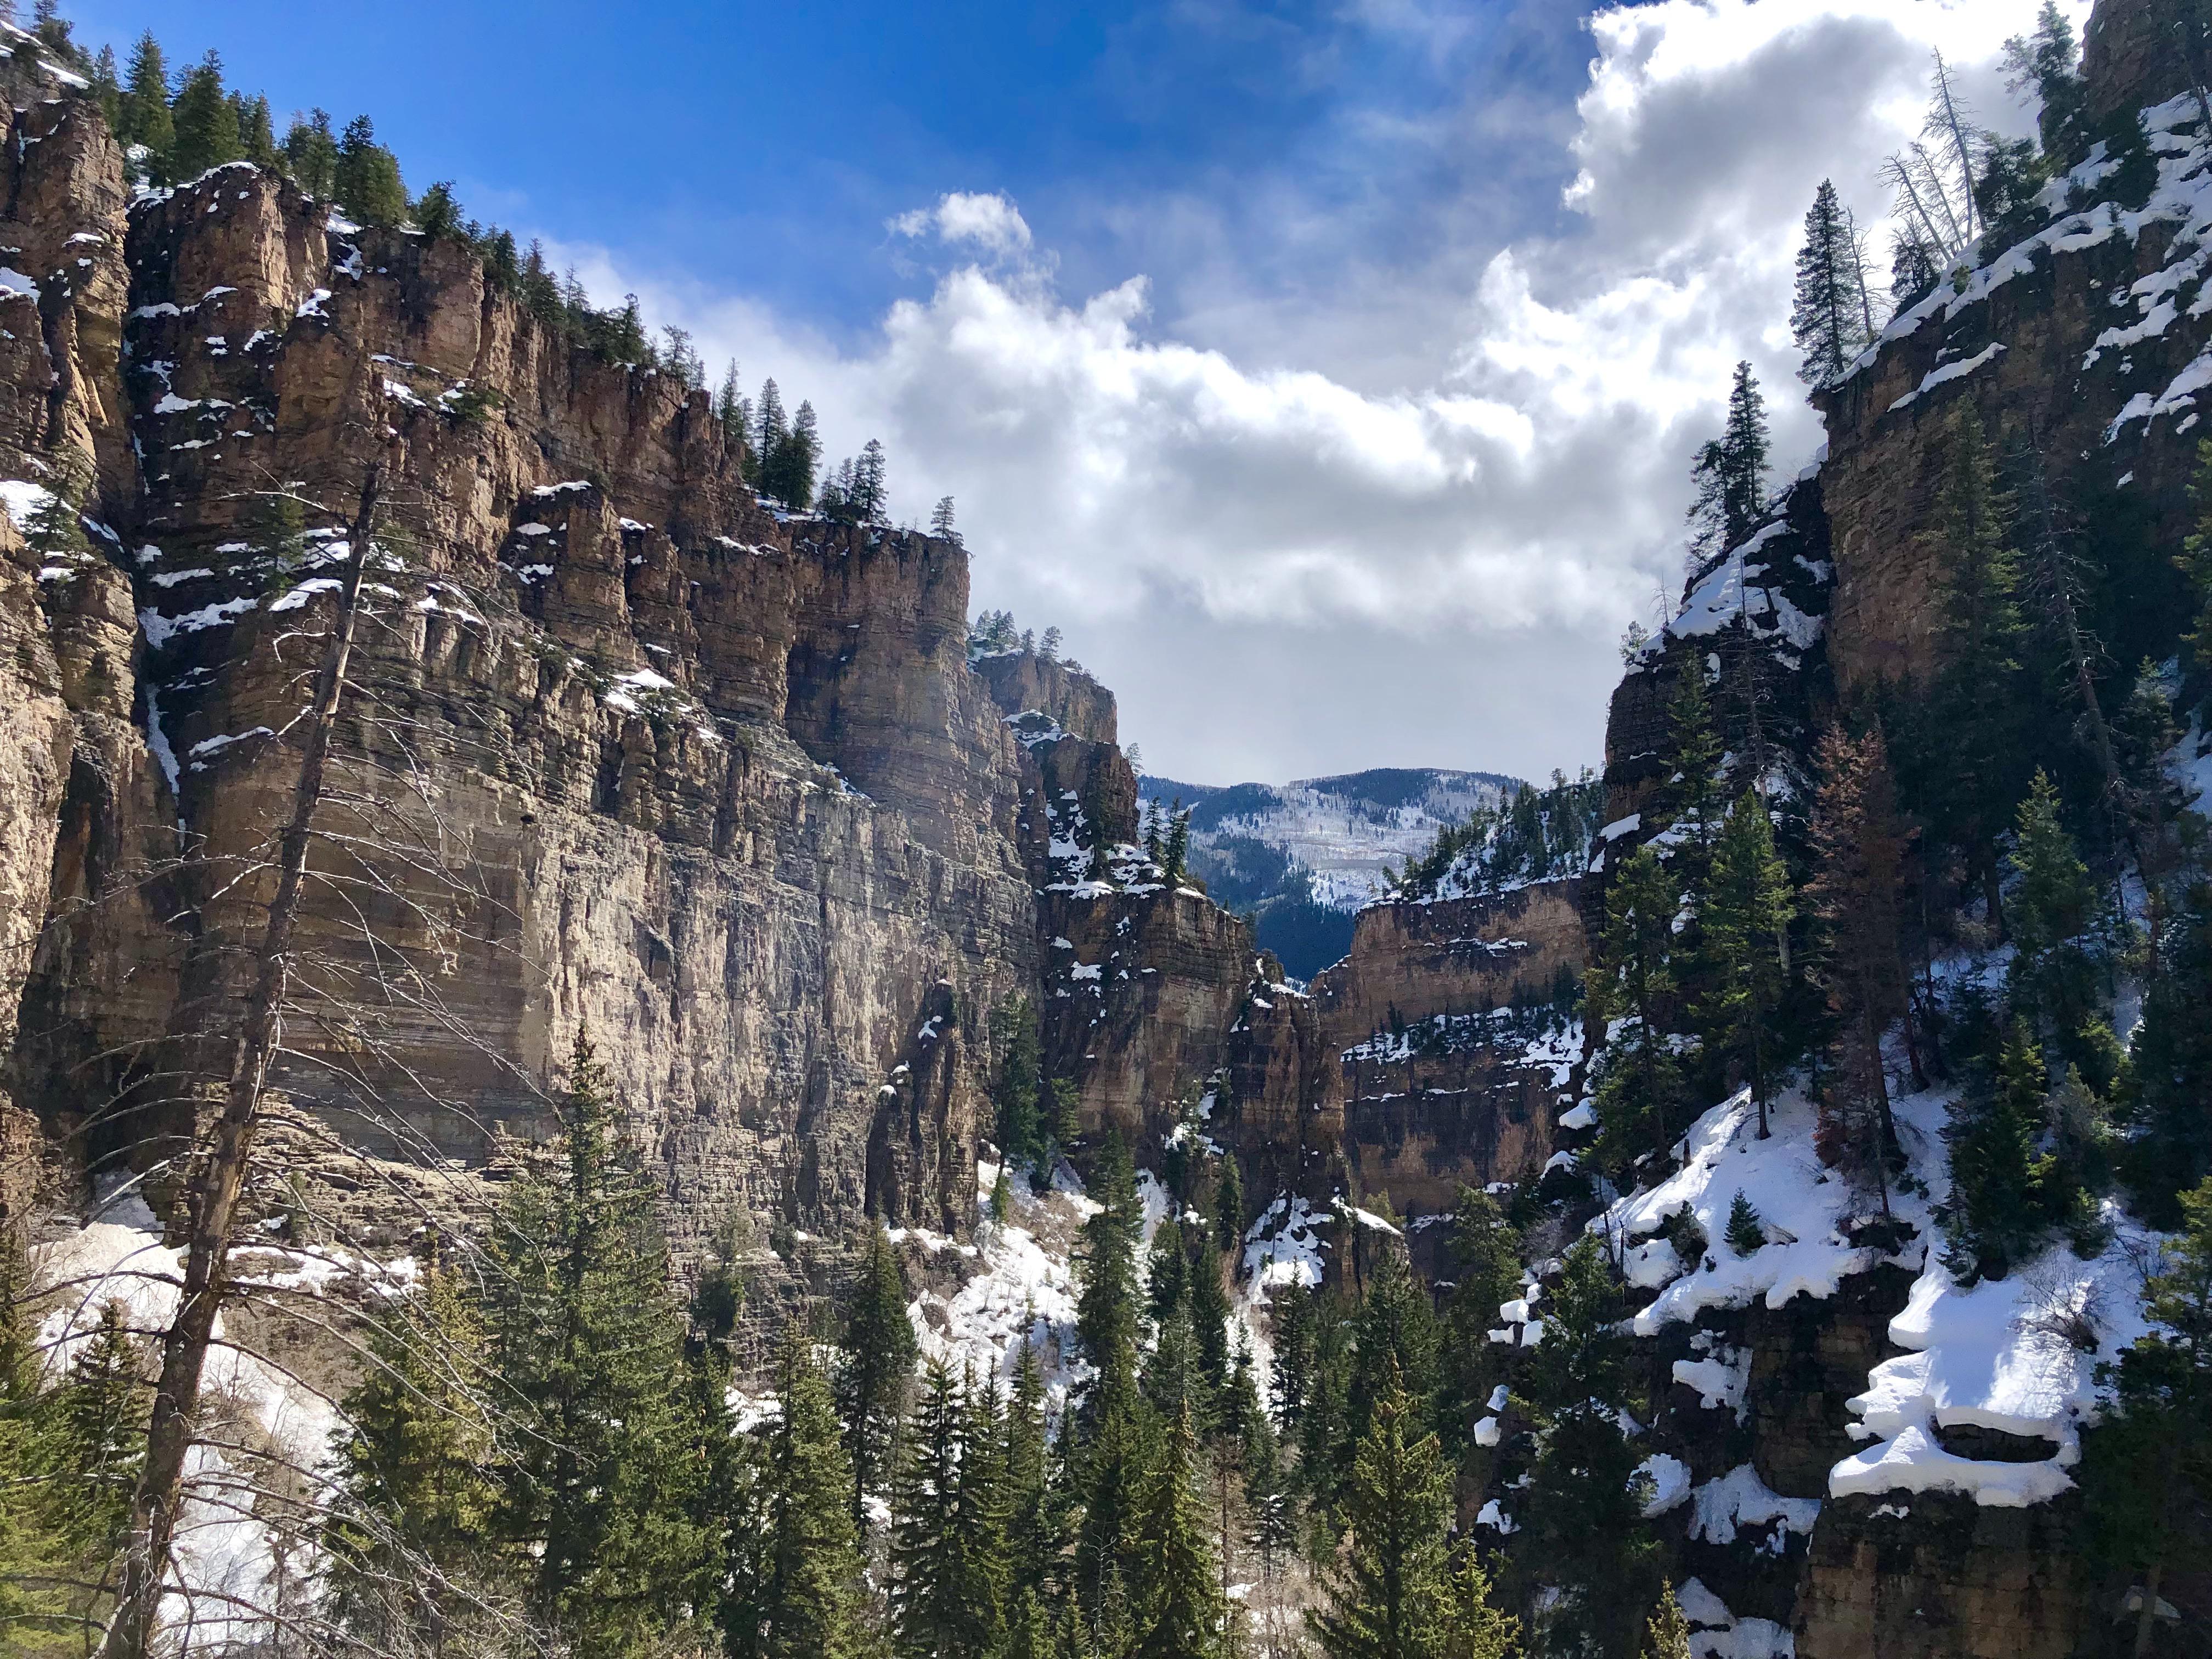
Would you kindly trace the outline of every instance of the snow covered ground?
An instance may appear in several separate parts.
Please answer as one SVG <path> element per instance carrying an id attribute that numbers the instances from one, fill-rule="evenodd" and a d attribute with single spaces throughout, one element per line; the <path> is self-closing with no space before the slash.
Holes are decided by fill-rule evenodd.
<path id="1" fill-rule="evenodd" d="M 1889 1336 L 1910 1352 L 1875 1367 L 1865 1391 L 1849 1403 L 1867 1449 L 1836 1465 L 1828 1481 L 1832 1496 L 1936 1491 L 1969 1493 L 1981 1505 L 2016 1507 L 2044 1500 L 2071 1487 L 2081 1426 L 2094 1418 L 2094 1369 L 2144 1332 L 2138 1305 L 2142 1264 L 2154 1243 L 2109 1205 L 2114 1241 L 2094 1261 L 2081 1261 L 2060 1241 L 2002 1279 L 1962 1289 L 1942 1264 L 1933 1211 L 1948 1194 L 1942 1133 L 1950 1094 L 1933 1090 L 1897 1097 L 1893 1107 L 1911 1170 L 1907 1185 L 1891 1194 L 1892 1213 L 1920 1230 L 1897 1255 L 1851 1237 L 1879 1215 L 1878 1203 L 1820 1165 L 1813 1151 L 1814 1109 L 1800 1095 L 1785 1097 L 1771 1113 L 1772 1137 L 1761 1142 L 1748 1095 L 1740 1094 L 1705 1112 L 1683 1137 L 1683 1166 L 1664 1182 L 1615 1202 L 1589 1224 L 1622 1243 L 1630 1281 L 1660 1293 L 1632 1322 L 1636 1334 L 1648 1336 L 1709 1309 L 1784 1305 L 1795 1296 L 1833 1297 L 1844 1278 L 1891 1261 L 1917 1273 L 1906 1307 L 1890 1322 Z M 1968 1425 L 2050 1441 L 2051 1456 L 2029 1462 L 1976 1461 L 1943 1449 L 1939 1431 Z M 1714 1405 L 1741 1405 L 1744 1356 L 1707 1342 L 1705 1358 L 1676 1364 L 1675 1375 Z M 1711 1243 L 1698 1262 L 1685 1262 L 1656 1229 L 1686 1203 Z M 1738 1192 L 1759 1210 L 1768 1243 L 1740 1257 L 1723 1238 Z"/>

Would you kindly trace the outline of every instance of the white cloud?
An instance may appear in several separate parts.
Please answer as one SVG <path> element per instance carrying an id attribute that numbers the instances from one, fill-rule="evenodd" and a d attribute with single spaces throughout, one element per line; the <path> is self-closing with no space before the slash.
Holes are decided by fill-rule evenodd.
<path id="1" fill-rule="evenodd" d="M 1883 216 L 1876 164 L 1917 128 L 1930 47 L 1956 64 L 1988 125 L 2025 127 L 1990 68 L 2002 37 L 2030 22 L 2033 0 L 1662 0 L 1592 17 L 1596 56 L 1578 106 L 1563 228 L 1494 252 L 1458 307 L 1459 349 L 1422 386 L 1361 392 L 1316 370 L 1254 368 L 1154 330 L 1143 276 L 1080 298 L 1058 295 L 1021 212 L 1004 195 L 952 193 L 890 222 L 897 237 L 934 242 L 972 261 L 939 274 L 928 295 L 896 303 L 862 348 L 836 349 L 757 307 L 579 259 L 596 290 L 634 289 L 691 328 L 712 361 L 726 353 L 815 403 L 836 454 L 879 435 L 890 451 L 895 514 L 918 519 L 939 495 L 955 495 L 974 559 L 976 600 L 1066 627 L 1072 646 L 1122 693 L 1129 730 L 1163 770 L 1201 778 L 1244 765 L 1273 775 L 1417 759 L 1537 772 L 1596 757 L 1614 635 L 1676 572 L 1688 456 L 1719 421 L 1731 364 L 1747 356 L 1768 388 L 1784 477 L 1820 437 L 1799 397 L 1785 319 L 1798 222 L 1819 179 L 1832 175 L 1864 223 Z M 1224 702 L 1258 694 L 1310 713 L 1222 743 Z M 1546 664 L 1571 667 L 1536 708 L 1516 701 Z M 1239 641 L 1233 652 L 1190 648 L 1211 628 Z M 1488 726 L 1473 704 L 1516 708 L 1511 723 Z M 1295 334 L 1269 360 L 1298 362 Z"/>
<path id="2" fill-rule="evenodd" d="M 948 192 L 933 208 L 911 210 L 890 219 L 887 227 L 895 235 L 916 239 L 933 234 L 939 241 L 951 246 L 969 245 L 990 256 L 1009 258 L 1027 255 L 1032 246 L 1031 230 L 1013 203 L 1000 193 Z"/>

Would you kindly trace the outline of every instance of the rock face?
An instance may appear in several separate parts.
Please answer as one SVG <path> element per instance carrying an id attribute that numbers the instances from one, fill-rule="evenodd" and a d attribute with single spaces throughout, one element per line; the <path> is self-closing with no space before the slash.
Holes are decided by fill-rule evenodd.
<path id="1" fill-rule="evenodd" d="M 301 654 L 328 616 L 329 564 L 370 460 L 383 466 L 392 563 L 374 598 L 340 747 L 341 790 L 386 797 L 386 817 L 428 855 L 378 935 L 432 981 L 441 1015 L 389 1028 L 416 1090 L 386 1089 L 382 1121 L 349 1139 L 416 1133 L 436 1153 L 482 1164 L 501 1132 L 538 1133 L 573 1031 L 588 1029 L 665 1178 L 679 1246 L 712 1228 L 730 1206 L 836 1235 L 866 1211 L 951 1230 L 969 1221 L 988 1011 L 1036 975 L 1036 912 L 1018 824 L 1022 752 L 964 659 L 967 564 L 954 544 L 773 514 L 756 505 L 701 393 L 588 355 L 495 290 L 461 244 L 348 226 L 285 182 L 240 164 L 126 207 L 121 157 L 91 104 L 65 97 L 15 117 L 9 234 L 44 277 L 0 368 L 0 441 L 33 478 L 75 458 L 94 465 L 94 554 L 45 579 L 9 539 L 0 637 L 14 718 L 0 761 L 0 901 L 21 948 L 0 967 L 10 1092 L 58 1130 L 138 1080 L 129 1063 L 198 1028 L 235 984 L 230 948 L 255 936 L 261 889 L 224 878 L 261 848 L 289 790 Z M 337 1110 L 307 1030 L 280 1083 L 301 1103 Z M 329 868 L 306 925 L 327 950 L 358 935 Z M 167 876 L 168 904 L 112 887 L 116 869 L 172 861 L 180 842 L 197 856 Z M 310 504 L 288 523 L 262 493 L 279 477 Z"/>

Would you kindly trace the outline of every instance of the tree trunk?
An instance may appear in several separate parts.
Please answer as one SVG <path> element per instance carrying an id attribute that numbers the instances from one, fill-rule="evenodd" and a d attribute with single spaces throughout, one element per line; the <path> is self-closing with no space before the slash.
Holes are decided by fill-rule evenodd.
<path id="1" fill-rule="evenodd" d="M 147 1659 L 154 1638 L 183 1495 L 185 1465 L 194 1437 L 204 1368 L 226 1289 L 226 1261 L 246 1178 L 262 1090 L 278 1039 L 310 841 L 358 617 L 359 602 L 379 498 L 380 470 L 373 463 L 364 483 L 351 537 L 351 559 L 318 678 L 290 817 L 279 843 L 278 880 L 257 961 L 257 973 L 234 1045 L 222 1112 L 215 1123 L 213 1143 L 186 1198 L 188 1243 L 179 1304 L 162 1340 L 162 1361 L 151 1410 L 144 1459 L 134 1492 L 116 1609 L 100 1650 L 101 1659 Z"/>
<path id="2" fill-rule="evenodd" d="M 2137 1617 L 2132 1650 L 2135 1659 L 2143 1659 L 2148 1652 L 2155 1626 L 2156 1611 L 2163 1572 L 2163 1561 L 2154 1563 L 2148 1571 L 2143 1587 L 2143 1598 Z"/>

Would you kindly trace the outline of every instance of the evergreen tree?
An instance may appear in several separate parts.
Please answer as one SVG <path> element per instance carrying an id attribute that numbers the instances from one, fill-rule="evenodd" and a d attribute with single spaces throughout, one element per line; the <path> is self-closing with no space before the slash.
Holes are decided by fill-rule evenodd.
<path id="1" fill-rule="evenodd" d="M 165 58 L 160 45 L 150 31 L 142 33 L 133 48 L 126 85 L 120 100 L 120 117 L 115 137 L 126 148 L 141 145 L 149 152 L 152 176 L 159 182 L 168 182 L 167 158 L 175 139 Z"/>
<path id="2" fill-rule="evenodd" d="M 619 1127 L 614 1101 L 589 1041 L 580 1030 L 572 1050 L 568 1087 L 558 1102 L 561 1136 L 514 1184 L 493 1218 L 485 1314 L 489 1352 L 504 1424 L 492 1528 L 509 1547 L 532 1555 L 528 1600 L 582 1656 L 612 1655 L 657 1638 L 710 1598 L 711 1578 L 702 1581 L 707 1540 L 693 1511 L 706 1425 L 696 1419 L 696 1398 L 684 1388 L 683 1316 L 672 1290 L 655 1189 L 638 1147 Z"/>
<path id="3" fill-rule="evenodd" d="M 1018 1357 L 1006 1417 L 1004 1483 L 1009 1582 L 1016 1599 L 1026 1595 L 1041 1605 L 1058 1554 L 1058 1540 L 1048 1488 L 1048 1465 L 1044 1382 L 1032 1345 L 1025 1339 Z"/>
<path id="4" fill-rule="evenodd" d="M 1718 777 L 1724 747 L 1714 721 L 1702 661 L 1694 659 L 1686 664 L 1668 707 L 1670 779 L 1665 793 L 1674 827 L 1683 832 L 1680 845 L 1686 856 L 1684 878 L 1693 889 L 1704 884 L 1726 805 Z"/>
<path id="5" fill-rule="evenodd" d="M 1042 1058 L 1037 1017 L 1033 1004 L 1025 997 L 1003 1004 L 998 1028 L 1000 1042 L 996 1087 L 994 1137 L 1006 1161 L 1040 1160 L 1046 1136 L 1039 1107 Z"/>
<path id="6" fill-rule="evenodd" d="M 1202 1504 L 1196 1489 L 1197 1442 L 1188 1406 L 1167 1426 L 1160 1453 L 1144 1493 L 1138 1584 L 1134 1600 L 1140 1614 L 1141 1650 L 1148 1659 L 1210 1659 L 1219 1651 L 1216 1632 L 1224 1615 L 1213 1554 L 1207 1542 Z"/>
<path id="7" fill-rule="evenodd" d="M 1782 956 L 1794 910 L 1787 872 L 1775 848 L 1771 823 L 1762 797 L 1747 790 L 1730 812 L 1716 848 L 1702 921 L 1705 949 L 1714 970 L 1714 985 L 1706 1006 L 1711 1027 L 1710 1044 L 1718 1054 L 1743 1066 L 1759 1110 L 1759 1139 L 1767 1139 L 1772 1030 L 1789 981 Z"/>
<path id="8" fill-rule="evenodd" d="M 726 446 L 736 451 L 750 469 L 757 459 L 750 452 L 751 406 L 750 399 L 743 393 L 738 362 L 732 357 L 716 394 L 714 411 L 723 434 Z M 748 471 L 748 481 L 757 483 L 754 471 Z"/>
<path id="9" fill-rule="evenodd" d="M 866 1496 L 880 1488 L 893 1471 L 916 1349 L 902 1275 L 889 1237 L 879 1222 L 870 1225 L 867 1242 L 857 1270 L 846 1322 L 840 1339 L 836 1394 L 854 1481 L 848 1503 L 855 1528 L 866 1530 Z"/>
<path id="10" fill-rule="evenodd" d="M 2011 37 L 2004 44 L 2004 63 L 2009 72 L 2007 89 L 2017 94 L 2033 86 L 2041 103 L 2038 124 L 2043 149 L 2064 171 L 2079 162 L 2088 146 L 2086 88 L 2078 73 L 2078 55 L 2073 27 L 2054 0 L 2044 0 L 2033 35 Z"/>
<path id="11" fill-rule="evenodd" d="M 722 1617 L 730 1659 L 863 1659 L 874 1650 L 862 1618 L 862 1560 L 848 1499 L 854 1479 L 841 1445 L 837 1417 L 829 1385 L 805 1357 L 805 1346 L 795 1331 L 787 1342 L 780 1367 L 781 1414 L 751 1484 L 752 1505 L 731 1532 L 734 1559 Z"/>
<path id="12" fill-rule="evenodd" d="M 2097 1088 L 2109 1087 L 2119 1067 L 2120 1047 L 2102 1012 L 2106 973 L 2096 932 L 2099 917 L 2096 890 L 2060 819 L 2057 791 L 2039 768 L 2019 810 L 2012 861 L 2019 877 L 2009 909 L 2015 956 L 2008 970 L 2008 997 L 2015 1012 L 2031 1021 L 2039 1038 L 2050 1044 L 2059 1065 L 2075 1065 Z"/>
<path id="13" fill-rule="evenodd" d="M 1099 1156 L 1091 1194 L 1102 1207 L 1085 1222 L 1079 1259 L 1080 1285 L 1077 1304 L 1076 1335 L 1084 1353 L 1097 1370 L 1081 1395 L 1079 1416 L 1088 1424 L 1100 1421 L 1110 1406 L 1128 1404 L 1133 1398 L 1138 1367 L 1139 1312 L 1136 1258 L 1143 1220 L 1129 1155 L 1118 1131 L 1109 1129 Z"/>
<path id="14" fill-rule="evenodd" d="M 2204 1106 L 2212 1097 L 2212 1023 L 2204 1012 L 2212 1006 L 2212 884 L 2200 883 L 2189 892 L 2172 921 L 2160 971 L 2146 988 L 2140 1028 L 2134 1036 L 2124 1100 L 2130 1140 L 2124 1158 L 2136 1203 L 2150 1224 L 2170 1229 L 2179 1223 L 2176 1196 L 2212 1176 L 2212 1115 Z"/>
<path id="15" fill-rule="evenodd" d="M 1644 1659 L 1693 1659 L 1686 1620 L 1670 1582 L 1662 1583 L 1661 1595 L 1647 1626 L 1646 1638 L 1643 1650 Z"/>
<path id="16" fill-rule="evenodd" d="M 1386 1250 L 1370 1279 L 1357 1320 L 1352 1347 L 1353 1363 L 1347 1397 L 1346 1432 L 1354 1442 L 1364 1439 L 1377 1401 L 1394 1386 L 1409 1397 L 1417 1416 L 1425 1417 L 1431 1412 L 1437 1381 L 1437 1331 L 1429 1295 L 1397 1249 Z"/>
<path id="17" fill-rule="evenodd" d="M 434 182 L 415 203 L 410 213 L 413 222 L 427 239 L 456 238 L 463 234 L 463 216 L 449 181 Z"/>
<path id="18" fill-rule="evenodd" d="M 1547 1303 L 1542 1343 L 1532 1352 L 1526 1377 L 1527 1406 L 1544 1433 L 1523 1501 L 1527 1550 L 1561 1594 L 1543 1616 L 1542 1650 L 1633 1659 L 1641 1618 L 1657 1591 L 1658 1549 L 1641 1514 L 1649 1484 L 1638 1472 L 1638 1455 L 1620 1425 L 1619 1413 L 1626 1404 L 1627 1338 L 1624 1332 L 1620 1286 L 1596 1240 L 1585 1234 L 1566 1252 L 1559 1279 Z"/>
<path id="19" fill-rule="evenodd" d="M 1725 1240 L 1737 1256 L 1750 1256 L 1767 1243 L 1763 1222 L 1756 1208 L 1740 1189 L 1734 1196 L 1724 1232 Z"/>
<path id="20" fill-rule="evenodd" d="M 100 107 L 104 118 L 119 143 L 123 142 L 123 96 L 118 63 L 112 46 L 103 45 L 95 58 L 90 76 L 90 94 Z"/>
<path id="21" fill-rule="evenodd" d="M 962 539 L 955 526 L 954 499 L 950 495 L 940 498 L 933 509 L 930 523 L 930 533 L 933 537 L 959 544 Z"/>
<path id="22" fill-rule="evenodd" d="M 1308 1614 L 1309 1628 L 1328 1659 L 1431 1659 L 1449 1616 L 1452 1597 L 1447 1557 L 1449 1488 L 1439 1442 L 1421 1425 L 1419 1410 L 1393 1375 L 1387 1375 L 1353 1462 L 1346 1504 L 1350 1544 L 1324 1575 L 1325 1607 Z"/>
<path id="23" fill-rule="evenodd" d="M 319 199 L 331 199 L 336 188 L 338 146 L 329 114 L 318 107 L 304 117 L 295 116 L 283 143 L 284 162 L 293 179 L 305 193 Z M 532 250 L 543 274 L 543 257 L 533 242 Z"/>
<path id="24" fill-rule="evenodd" d="M 370 1328 L 367 1370 L 343 1405 L 347 1432 L 339 1447 L 333 1522 L 323 1534 L 338 1617 L 372 1648 L 396 1648 L 395 1637 L 411 1628 L 465 1626 L 477 1596 L 467 1585 L 472 1564 L 487 1575 L 497 1570 L 487 1547 L 498 1491 L 487 1470 L 494 1451 L 493 1409 L 483 1370 L 485 1329 L 459 1274 L 434 1249 L 416 1286 Z"/>
<path id="25" fill-rule="evenodd" d="M 1243 1235 L 1245 1206 L 1241 1168 L 1233 1152 L 1224 1156 L 1217 1180 L 1214 1196 L 1214 1239 L 1217 1249 L 1224 1252 L 1234 1250 Z"/>
<path id="26" fill-rule="evenodd" d="M 351 218 L 364 225 L 396 228 L 406 220 L 410 204 L 395 155 L 375 140 L 371 118 L 362 114 L 348 124 L 337 145 L 331 193 L 338 206 Z"/>
<path id="27" fill-rule="evenodd" d="M 856 462 L 848 503 L 858 522 L 872 525 L 886 523 L 888 505 L 885 453 L 880 441 L 871 437 Z"/>
<path id="28" fill-rule="evenodd" d="M 2045 1070 L 2036 1043 L 2024 1024 L 2015 1023 L 2006 1039 L 1992 1074 L 1967 1089 L 1954 1105 L 1946 1130 L 1952 1191 L 1945 1220 L 1947 1264 L 1962 1279 L 2004 1278 L 2012 1266 L 2031 1254 L 2051 1221 L 2048 1194 L 2054 1171 L 2051 1160 L 2039 1149 L 2046 1084 Z"/>
<path id="29" fill-rule="evenodd" d="M 1310 1387 L 1313 1358 L 1313 1292 L 1296 1283 L 1272 1287 L 1268 1294 L 1273 1350 L 1270 1370 L 1270 1391 L 1273 1412 L 1286 1431 L 1296 1431 Z"/>
<path id="30" fill-rule="evenodd" d="M 1736 365 L 1723 434 L 1703 446 L 1692 469 L 1697 495 L 1690 512 L 1693 544 L 1708 555 L 1738 546 L 1749 535 L 1765 506 L 1770 441 L 1762 395 L 1747 360 Z"/>
<path id="31" fill-rule="evenodd" d="M 1625 1022 L 1605 1045 L 1594 1100 L 1601 1126 L 1599 1156 L 1611 1166 L 1623 1166 L 1644 1150 L 1669 1142 L 1684 1085 L 1671 1041 L 1662 1024 L 1662 1003 L 1676 989 L 1674 923 L 1679 903 L 1673 883 L 1656 849 L 1646 844 L 1622 860 L 1607 884 L 1601 963 L 1586 975 L 1586 994 L 1594 1020 Z"/>
<path id="32" fill-rule="evenodd" d="M 1804 240 L 1797 256 L 1791 325 L 1795 341 L 1804 357 L 1797 375 L 1816 390 L 1837 384 L 1845 369 L 1869 342 L 1863 272 L 1850 221 L 1831 180 L 1822 179 L 1803 222 Z"/>
<path id="33" fill-rule="evenodd" d="M 1187 1309 L 1193 1334 L 1195 1363 L 1207 1394 L 1203 1418 L 1211 1415 L 1215 1399 L 1228 1385 L 1231 1371 L 1230 1308 L 1219 1263 L 1205 1248 L 1203 1232 L 1194 1232 L 1187 1263 Z"/>
<path id="34" fill-rule="evenodd" d="M 973 1559 L 981 1542 L 963 1525 L 962 1495 L 975 1453 L 960 1384 L 942 1360 L 933 1358 L 926 1368 L 906 1457 L 892 1491 L 889 1604 L 896 1652 L 920 1659 L 974 1659 L 986 1651 L 992 1626 L 991 1609 L 977 1601 Z"/>
<path id="35" fill-rule="evenodd" d="M 817 419 L 810 402 L 802 402 L 788 429 L 777 437 L 760 464 L 760 485 L 763 491 L 796 510 L 803 510 L 814 500 L 814 475 L 820 451 Z"/>
<path id="36" fill-rule="evenodd" d="M 1520 1231 L 1509 1222 L 1494 1198 L 1480 1188 L 1461 1186 L 1451 1223 L 1449 1249 L 1456 1279 L 1445 1310 L 1446 1340 L 1441 1346 L 1452 1415 L 1462 1423 L 1486 1403 L 1498 1378 L 1497 1348 L 1488 1341 L 1487 1331 L 1497 1324 L 1501 1304 L 1518 1295 L 1522 1279 Z"/>
<path id="37" fill-rule="evenodd" d="M 1962 856 L 1970 878 L 1981 879 L 1991 927 L 2002 925 L 1998 842 L 2024 785 L 2021 718 L 2017 559 L 2008 538 L 2012 501 L 1998 489 L 1994 459 L 1974 404 L 1962 402 L 1947 425 L 1945 471 L 1937 497 L 1935 526 L 1923 538 L 1942 574 L 1940 666 L 1925 707 L 1929 736 L 1928 813 L 1935 835 Z"/>
<path id="38" fill-rule="evenodd" d="M 1492 1607 L 1490 1579 L 1473 1548 L 1463 1549 L 1449 1582 L 1449 1595 L 1437 1659 L 1509 1659 L 1516 1652 L 1521 1620 Z"/>
<path id="39" fill-rule="evenodd" d="M 787 435 L 789 428 L 777 382 L 771 377 L 763 381 L 755 406 L 752 442 L 755 453 L 765 463 Z"/>
<path id="40" fill-rule="evenodd" d="M 2159 1270 L 2144 1280 L 2141 1308 L 2152 1329 L 2124 1349 L 2116 1365 L 2100 1367 L 2101 1425 L 2087 1435 L 2081 1473 L 2089 1553 L 2094 1563 L 2124 1573 L 2141 1595 L 2130 1634 L 2136 1659 L 2151 1651 L 2158 1604 L 2169 1574 L 2200 1566 L 2212 1548 L 2212 1178 L 2179 1197 L 2177 1233 Z"/>
<path id="41" fill-rule="evenodd" d="M 81 511 L 88 479 L 83 465 L 73 453 L 57 453 L 46 489 L 25 515 L 21 527 L 27 550 L 40 563 L 68 562 L 91 552 L 89 542 L 83 528 Z"/>
<path id="42" fill-rule="evenodd" d="M 230 94 L 238 129 L 241 155 L 258 167 L 273 169 L 279 165 L 279 154 L 274 137 L 271 112 L 265 95 L 258 94 L 249 99 L 238 92 Z"/>
<path id="43" fill-rule="evenodd" d="M 1880 1044 L 1889 1021 L 1906 1010 L 1906 988 L 1899 939 L 1898 908 L 1905 875 L 1906 847 L 1895 808 L 1886 744 L 1878 726 L 1860 739 L 1832 729 L 1823 738 L 1819 757 L 1825 777 L 1816 799 L 1809 835 L 1814 871 L 1808 895 L 1818 923 L 1816 975 L 1836 1026 L 1837 1060 L 1824 1095 L 1818 1143 L 1822 1159 L 1875 1180 L 1887 1212 L 1887 1164 L 1898 1147 Z"/>

